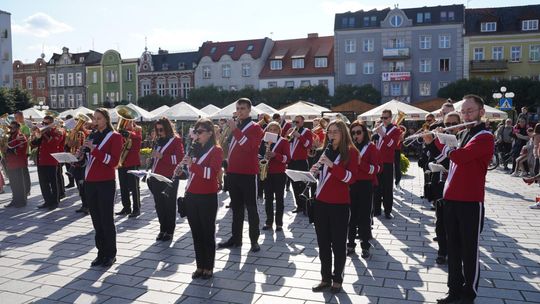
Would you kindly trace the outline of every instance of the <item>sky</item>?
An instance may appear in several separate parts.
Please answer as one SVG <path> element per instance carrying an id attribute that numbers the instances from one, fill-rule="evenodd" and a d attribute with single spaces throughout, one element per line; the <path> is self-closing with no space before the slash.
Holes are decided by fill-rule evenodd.
<path id="1" fill-rule="evenodd" d="M 13 52 L 13 60 L 21 60 L 25 62 L 34 62 L 43 52 L 47 61 L 54 52 L 61 53 L 62 47 L 66 46 L 73 52 L 85 52 L 91 49 L 102 53 L 109 49 L 118 50 L 123 58 L 139 58 L 146 44 L 150 52 L 157 53 L 159 47 L 170 52 L 197 50 L 205 41 L 223 41 L 253 39 L 268 37 L 275 40 L 290 39 L 306 37 L 308 33 L 317 33 L 321 36 L 333 35 L 334 14 L 350 11 L 378 9 L 396 6 L 397 1 L 380 0 L 373 3 L 369 1 L 283 0 L 262 1 L 244 0 L 199 0 L 195 1 L 179 0 L 139 1 L 113 0 L 74 1 L 58 0 L 37 1 L 33 0 L 1 0 L 0 9 L 11 13 Z M 409 0 L 399 5 L 400 8 L 457 4 L 463 4 L 469 8 L 506 6 L 508 1 L 501 0 L 466 0 L 459 2 L 455 0 Z M 520 0 L 520 5 L 537 4 L 532 0 Z"/>

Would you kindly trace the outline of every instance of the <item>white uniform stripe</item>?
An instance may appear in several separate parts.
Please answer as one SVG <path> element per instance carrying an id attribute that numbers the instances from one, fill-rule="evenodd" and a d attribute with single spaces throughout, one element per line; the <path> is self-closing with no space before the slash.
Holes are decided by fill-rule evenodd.
<path id="1" fill-rule="evenodd" d="M 283 159 L 282 162 L 285 163 L 287 162 L 287 159 L 286 155 L 283 155 Z"/>
<path id="2" fill-rule="evenodd" d="M 388 142 L 387 146 L 390 147 L 394 142 L 394 140 L 392 139 Z"/>
<path id="3" fill-rule="evenodd" d="M 352 175 L 350 171 L 346 171 L 345 178 L 341 181 L 346 182 L 347 182 L 351 179 Z"/>
<path id="4" fill-rule="evenodd" d="M 310 145 L 310 141 L 308 140 L 306 140 L 305 144 L 304 142 L 304 147 L 308 147 Z"/>
<path id="5" fill-rule="evenodd" d="M 373 173 L 375 169 L 376 168 L 372 165 L 370 165 L 370 168 L 368 174 L 373 174 Z"/>
<path id="6" fill-rule="evenodd" d="M 478 222 L 477 241 L 476 248 L 477 246 L 475 261 L 475 274 L 474 279 L 472 283 L 472 287 L 476 295 L 477 293 L 477 287 L 479 276 L 479 247 L 480 237 L 482 218 L 482 204 L 483 203 L 479 202 L 479 207 L 478 214 L 479 212 Z"/>

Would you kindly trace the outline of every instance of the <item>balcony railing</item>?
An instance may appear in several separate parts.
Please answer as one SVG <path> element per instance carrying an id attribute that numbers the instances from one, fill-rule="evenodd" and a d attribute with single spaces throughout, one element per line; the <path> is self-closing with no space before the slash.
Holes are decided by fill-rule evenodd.
<path id="1" fill-rule="evenodd" d="M 508 61 L 506 60 L 472 60 L 470 63 L 470 68 L 471 72 L 503 72 L 508 70 Z"/>
<path id="2" fill-rule="evenodd" d="M 410 56 L 410 49 L 408 48 L 383 48 L 383 59 L 396 59 L 409 58 Z"/>

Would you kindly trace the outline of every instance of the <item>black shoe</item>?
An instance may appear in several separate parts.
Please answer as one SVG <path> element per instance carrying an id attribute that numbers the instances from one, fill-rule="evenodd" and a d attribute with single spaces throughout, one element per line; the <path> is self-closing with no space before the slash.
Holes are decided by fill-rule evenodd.
<path id="1" fill-rule="evenodd" d="M 362 249 L 361 257 L 365 259 L 369 258 L 370 257 L 370 253 L 369 249 Z"/>
<path id="2" fill-rule="evenodd" d="M 230 208 L 230 205 L 226 205 L 225 208 Z"/>
<path id="3" fill-rule="evenodd" d="M 139 216 L 140 215 L 140 211 L 136 210 L 138 211 L 134 211 L 130 214 L 129 215 L 128 217 L 131 218 L 135 218 Z"/>
<path id="4" fill-rule="evenodd" d="M 294 213 L 300 213 L 304 212 L 304 209 L 302 208 L 296 208 L 296 209 L 291 212 Z"/>
<path id="5" fill-rule="evenodd" d="M 439 255 L 436 259 L 436 263 L 439 264 L 446 264 L 446 256 Z"/>
<path id="6" fill-rule="evenodd" d="M 12 202 L 6 205 L 4 206 L 7 208 L 15 207 L 15 204 Z"/>
<path id="7" fill-rule="evenodd" d="M 203 273 L 201 277 L 201 279 L 207 280 L 213 277 L 213 271 L 211 270 L 206 270 L 204 271 L 203 272 Z"/>
<path id="8" fill-rule="evenodd" d="M 455 303 L 464 304 L 474 304 L 474 300 L 472 299 L 462 299 L 459 301 Z"/>
<path id="9" fill-rule="evenodd" d="M 66 197 L 65 193 L 59 195 L 59 200 L 64 199 Z"/>
<path id="10" fill-rule="evenodd" d="M 342 284 L 340 283 L 333 283 L 330 289 L 330 291 L 332 294 L 336 294 L 340 292 L 341 292 L 342 288 Z"/>
<path id="11" fill-rule="evenodd" d="M 346 254 L 348 256 L 353 255 L 355 252 L 355 248 L 353 247 L 347 247 Z"/>
<path id="12" fill-rule="evenodd" d="M 75 186 L 74 183 L 70 183 L 64 187 L 67 189 L 68 188 L 71 188 Z"/>
<path id="13" fill-rule="evenodd" d="M 202 269 L 198 269 L 192 273 L 192 279 L 194 279 L 201 278 L 203 275 L 203 271 Z"/>
<path id="14" fill-rule="evenodd" d="M 44 203 L 40 205 L 36 208 L 40 209 L 49 208 L 49 205 L 46 203 Z"/>
<path id="15" fill-rule="evenodd" d="M 433 240 L 433 241 L 437 242 L 438 241 L 438 237 L 434 237 Z"/>
<path id="16" fill-rule="evenodd" d="M 58 206 L 59 205 L 56 204 L 48 206 L 48 208 L 49 210 L 53 210 L 57 208 Z"/>
<path id="17" fill-rule="evenodd" d="M 96 259 L 91 262 L 91 267 L 94 267 L 102 265 L 103 261 L 103 258 L 102 258 L 98 256 Z"/>
<path id="18" fill-rule="evenodd" d="M 131 210 L 123 208 L 120 212 L 114 213 L 117 215 L 127 215 L 131 213 Z"/>
<path id="19" fill-rule="evenodd" d="M 81 207 L 74 212 L 78 213 L 82 213 L 89 214 L 89 209 L 86 207 Z"/>
<path id="20" fill-rule="evenodd" d="M 270 225 L 264 225 L 262 228 L 262 230 L 272 230 L 272 226 Z"/>
<path id="21" fill-rule="evenodd" d="M 224 242 L 218 243 L 218 248 L 234 248 L 241 247 L 242 245 L 242 243 L 236 243 L 232 240 L 230 239 Z"/>
<path id="22" fill-rule="evenodd" d="M 283 230 L 282 226 L 276 226 L 276 229 L 274 229 L 278 232 L 279 231 L 283 231 Z"/>
<path id="23" fill-rule="evenodd" d="M 313 292 L 320 292 L 326 289 L 331 287 L 331 283 L 327 282 L 321 282 L 318 284 L 313 286 L 312 289 Z"/>
<path id="24" fill-rule="evenodd" d="M 173 238 L 173 234 L 165 233 L 164 233 L 162 238 L 161 241 L 171 241 Z"/>
<path id="25" fill-rule="evenodd" d="M 259 244 L 255 243 L 256 244 L 252 244 L 250 250 L 252 252 L 259 252 L 261 248 L 260 248 Z"/>
<path id="26" fill-rule="evenodd" d="M 110 258 L 104 258 L 103 261 L 102 266 L 105 267 L 110 267 L 116 262 L 116 258 L 114 257 Z"/>
<path id="27" fill-rule="evenodd" d="M 375 211 L 374 213 L 373 211 L 373 216 L 376 217 L 381 215 L 381 211 Z"/>
<path id="28" fill-rule="evenodd" d="M 454 303 L 455 304 L 459 303 L 460 299 L 460 297 L 452 293 L 448 293 L 446 297 L 445 298 L 437 299 L 437 304 L 450 304 Z"/>
<path id="29" fill-rule="evenodd" d="M 385 214 L 385 218 L 388 219 L 393 219 L 394 217 L 392 214 L 388 213 L 389 214 Z"/>
<path id="30" fill-rule="evenodd" d="M 161 241 L 163 239 L 165 232 L 160 232 L 156 238 L 156 241 Z"/>

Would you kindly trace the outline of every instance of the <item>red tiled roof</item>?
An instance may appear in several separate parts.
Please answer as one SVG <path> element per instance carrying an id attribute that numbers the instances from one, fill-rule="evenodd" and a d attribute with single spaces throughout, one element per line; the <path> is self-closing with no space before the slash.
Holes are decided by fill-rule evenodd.
<path id="1" fill-rule="evenodd" d="M 223 55 L 229 55 L 233 60 L 237 60 L 244 54 L 250 54 L 255 60 L 261 56 L 266 42 L 270 38 L 263 38 L 265 39 L 245 40 L 237 41 L 215 42 L 210 41 L 204 42 L 200 49 L 201 58 L 207 56 L 211 58 L 214 62 L 218 62 Z"/>
<path id="2" fill-rule="evenodd" d="M 334 41 L 334 36 L 318 37 L 314 35 L 309 35 L 308 38 L 275 41 L 273 48 L 259 76 L 261 78 L 288 77 L 292 76 L 321 75 L 333 75 L 334 55 L 333 49 Z M 315 68 L 315 57 L 327 57 L 327 68 Z M 292 69 L 292 58 L 304 58 L 304 69 Z M 270 61 L 274 59 L 282 59 L 282 70 L 270 70 Z"/>
<path id="3" fill-rule="evenodd" d="M 346 111 L 350 111 L 354 112 L 358 114 L 361 114 L 370 110 L 376 107 L 377 106 L 372 104 L 358 100 L 354 99 L 347 102 L 338 105 L 333 107 L 332 108 L 333 111 L 342 111 L 342 112 Z"/>

